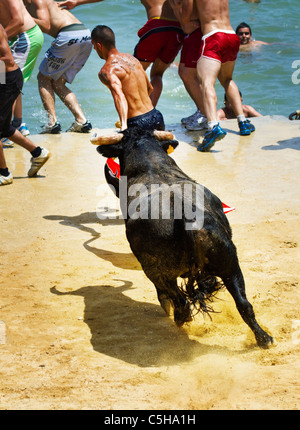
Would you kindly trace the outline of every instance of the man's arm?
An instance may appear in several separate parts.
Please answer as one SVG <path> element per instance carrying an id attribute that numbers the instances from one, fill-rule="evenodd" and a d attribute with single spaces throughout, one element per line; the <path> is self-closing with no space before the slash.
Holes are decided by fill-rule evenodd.
<path id="1" fill-rule="evenodd" d="M 61 1 L 57 2 L 58 6 L 62 8 L 64 8 L 70 10 L 76 7 L 77 6 L 90 3 L 94 3 L 99 2 L 104 0 L 64 0 L 66 1 Z"/>
<path id="2" fill-rule="evenodd" d="M 50 17 L 47 5 L 45 1 L 46 0 L 31 0 L 31 2 L 26 1 L 28 0 L 23 0 L 27 10 L 33 18 L 36 23 L 41 29 L 43 32 L 48 33 L 50 29 Z"/>
<path id="3" fill-rule="evenodd" d="M 245 114 L 249 117 L 259 117 L 263 115 L 261 114 L 255 110 L 252 106 L 248 105 L 243 105 L 243 110 Z"/>
<path id="4" fill-rule="evenodd" d="M 145 72 L 146 77 L 147 87 L 148 94 L 150 97 L 150 95 L 153 91 L 153 87 L 149 79 L 147 74 Z"/>
<path id="5" fill-rule="evenodd" d="M 188 1 L 188 6 L 186 9 L 184 6 L 184 1 L 182 0 L 169 0 L 169 3 L 173 10 L 173 12 L 176 18 L 179 22 L 181 26 L 181 27 L 185 34 L 189 34 L 191 33 L 195 30 L 200 27 L 200 21 L 194 17 L 192 20 L 193 6 L 193 1 L 189 2 Z"/>
<path id="6" fill-rule="evenodd" d="M 99 73 L 99 77 L 100 81 L 110 89 L 114 102 L 116 109 L 118 113 L 121 124 L 121 132 L 127 128 L 128 104 L 124 93 L 122 87 L 121 81 L 113 69 L 104 66 Z"/>
<path id="7" fill-rule="evenodd" d="M 14 62 L 10 49 L 9 50 L 7 35 L 2 25 L 0 23 L 0 61 L 5 63 L 6 64 L 12 63 L 10 64 L 12 65 L 15 63 Z"/>
<path id="8" fill-rule="evenodd" d="M 180 16 L 180 23 L 185 24 L 189 23 L 191 20 L 193 10 L 194 2 L 193 0 L 171 0 L 171 4 L 173 8 L 174 12 L 174 14 Z M 177 10 L 176 14 L 175 10 Z"/>
<path id="9" fill-rule="evenodd" d="M 227 119 L 225 114 L 224 109 L 222 109 L 222 108 L 218 110 L 217 113 L 217 120 L 225 120 Z"/>
<path id="10" fill-rule="evenodd" d="M 12 37 L 17 35 L 20 31 L 20 28 L 23 26 L 24 22 L 24 18 L 22 14 L 22 12 L 20 8 L 20 4 L 18 0 L 6 0 L 7 5 L 11 16 L 11 18 L 10 23 L 3 29 L 6 31 L 8 38 L 12 38 Z"/>

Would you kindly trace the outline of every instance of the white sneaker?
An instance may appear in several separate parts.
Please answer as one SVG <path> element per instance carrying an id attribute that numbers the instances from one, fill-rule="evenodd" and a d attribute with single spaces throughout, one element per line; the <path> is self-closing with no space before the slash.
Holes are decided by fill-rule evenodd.
<path id="1" fill-rule="evenodd" d="M 50 157 L 51 155 L 47 149 L 43 148 L 41 148 L 42 152 L 41 152 L 40 156 L 36 157 L 32 157 L 30 161 L 31 161 L 31 166 L 28 172 L 28 176 L 31 177 L 33 177 L 40 169 L 46 162 Z"/>
<path id="2" fill-rule="evenodd" d="M 201 112 L 198 110 L 196 110 L 196 112 L 188 117 L 183 118 L 181 119 L 181 123 L 184 125 L 188 123 L 189 122 L 196 120 L 201 116 L 202 116 Z"/>
<path id="3" fill-rule="evenodd" d="M 13 142 L 7 138 L 2 138 L 1 141 L 4 149 L 5 148 L 10 148 L 14 146 L 14 142 Z"/>
<path id="4" fill-rule="evenodd" d="M 22 123 L 18 128 L 17 127 L 18 131 L 20 131 L 23 136 L 31 135 L 30 134 L 30 132 L 28 128 L 25 123 Z"/>
<path id="5" fill-rule="evenodd" d="M 11 184 L 13 181 L 13 177 L 11 173 L 10 172 L 8 176 L 6 176 L 0 175 L 0 186 L 5 185 Z"/>
<path id="6" fill-rule="evenodd" d="M 208 127 L 208 123 L 207 120 L 205 116 L 201 116 L 198 120 L 195 120 L 186 124 L 185 127 L 187 130 L 192 131 L 198 131 L 209 128 Z"/>
<path id="7" fill-rule="evenodd" d="M 59 134 L 61 131 L 61 127 L 60 123 L 56 121 L 54 125 L 51 125 L 53 126 L 47 124 L 43 126 L 42 125 L 42 129 L 39 134 Z"/>
<path id="8" fill-rule="evenodd" d="M 80 124 L 76 122 L 76 121 L 72 123 L 72 125 L 65 131 L 68 132 L 73 132 L 84 133 L 88 133 L 92 128 L 92 124 L 87 120 L 84 124 Z"/>

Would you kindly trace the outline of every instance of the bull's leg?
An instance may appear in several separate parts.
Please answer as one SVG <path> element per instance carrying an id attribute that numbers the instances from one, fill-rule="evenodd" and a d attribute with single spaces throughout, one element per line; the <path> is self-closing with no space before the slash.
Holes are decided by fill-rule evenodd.
<path id="1" fill-rule="evenodd" d="M 237 267 L 235 271 L 232 271 L 232 275 L 222 278 L 223 282 L 235 301 L 238 310 L 243 319 L 253 332 L 257 341 L 257 344 L 261 347 L 266 348 L 273 343 L 273 338 L 264 331 L 259 325 L 256 320 L 252 305 L 250 303 L 247 299 L 245 291 L 245 287 L 243 275 L 240 268 L 237 262 Z"/>
<path id="2" fill-rule="evenodd" d="M 144 268 L 145 273 L 149 279 L 153 282 L 157 291 L 158 299 L 162 307 L 166 313 L 170 316 L 172 308 L 174 308 L 174 319 L 175 323 L 179 326 L 183 325 L 184 323 L 192 320 L 191 311 L 190 306 L 188 301 L 184 295 L 179 289 L 177 283 L 177 278 L 171 280 L 167 279 L 160 274 L 154 273 L 156 274 L 150 273 Z"/>

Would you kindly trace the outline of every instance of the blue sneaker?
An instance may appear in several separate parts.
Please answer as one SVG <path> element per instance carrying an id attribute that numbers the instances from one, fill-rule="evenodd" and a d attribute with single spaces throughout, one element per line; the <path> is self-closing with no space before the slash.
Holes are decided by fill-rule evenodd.
<path id="1" fill-rule="evenodd" d="M 199 146 L 198 144 L 197 150 L 203 152 L 208 152 L 214 144 L 215 142 L 220 140 L 224 138 L 226 136 L 227 132 L 221 128 L 219 124 L 218 124 L 214 126 L 212 130 L 209 130 L 205 133 L 203 141 Z"/>
<path id="2" fill-rule="evenodd" d="M 13 143 L 10 139 L 6 138 L 2 138 L 1 141 L 3 148 L 10 148 L 14 147 L 14 141 Z"/>
<path id="3" fill-rule="evenodd" d="M 238 123 L 240 131 L 240 135 L 245 136 L 250 135 L 255 129 L 254 125 L 247 119 L 248 120 L 242 121 Z"/>
<path id="4" fill-rule="evenodd" d="M 20 131 L 23 136 L 26 136 L 30 134 L 30 132 L 28 128 L 25 123 L 22 123 L 17 129 Z"/>

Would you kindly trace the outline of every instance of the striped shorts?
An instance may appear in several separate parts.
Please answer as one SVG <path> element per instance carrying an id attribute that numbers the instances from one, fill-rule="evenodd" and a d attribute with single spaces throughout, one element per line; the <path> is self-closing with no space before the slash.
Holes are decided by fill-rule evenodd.
<path id="1" fill-rule="evenodd" d="M 39 53 L 43 45 L 44 39 L 43 34 L 37 24 L 34 27 L 27 31 L 19 34 L 13 38 L 10 42 L 10 48 L 12 52 L 14 60 L 21 70 L 23 75 L 24 83 L 29 80 L 32 73 Z"/>

